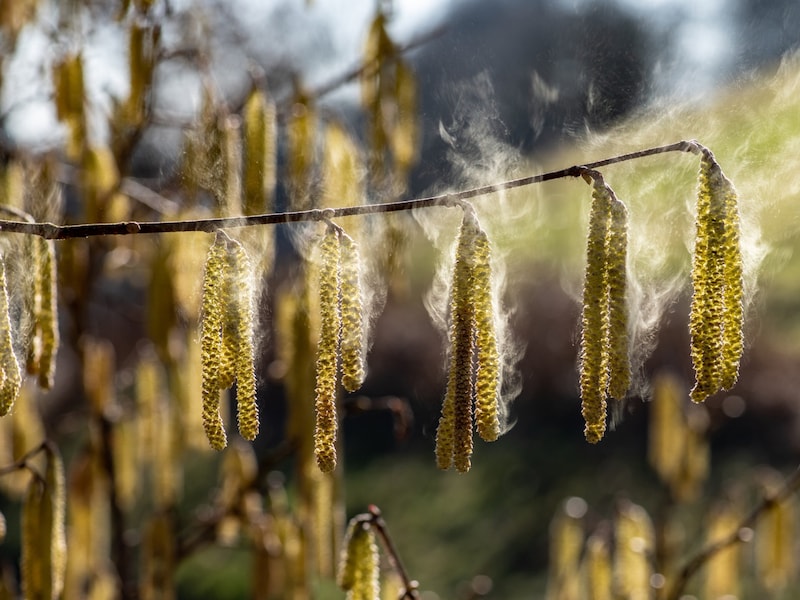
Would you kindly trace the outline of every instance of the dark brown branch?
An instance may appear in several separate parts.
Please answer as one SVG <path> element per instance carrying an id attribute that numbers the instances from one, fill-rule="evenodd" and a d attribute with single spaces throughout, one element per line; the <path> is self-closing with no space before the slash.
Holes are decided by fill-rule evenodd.
<path id="1" fill-rule="evenodd" d="M 0 477 L 23 469 L 29 468 L 28 463 L 33 457 L 48 447 L 49 443 L 46 439 L 39 444 L 24 455 L 18 460 L 11 464 L 0 468 Z"/>
<path id="2" fill-rule="evenodd" d="M 0 220 L 0 232 L 32 234 L 55 240 L 115 235 L 170 233 L 195 231 L 212 233 L 224 228 L 236 228 L 259 225 L 328 220 L 339 217 L 396 212 L 436 206 L 454 206 L 463 200 L 538 183 L 565 178 L 581 176 L 589 170 L 600 167 L 669 152 L 706 152 L 705 148 L 696 141 L 681 141 L 669 145 L 650 148 L 568 168 L 456 192 L 416 199 L 388 203 L 372 204 L 341 208 L 317 209 L 279 213 L 273 213 L 249 216 L 176 221 L 99 223 L 60 226 L 50 223 L 34 223 Z"/>
<path id="3" fill-rule="evenodd" d="M 403 593 L 399 600 L 417 600 L 420 598 L 418 590 L 418 582 L 410 578 L 403 564 L 390 536 L 385 522 L 378 507 L 370 504 L 369 509 L 369 521 L 371 525 L 376 531 L 383 545 L 390 563 L 400 577 L 403 583 Z"/>
<path id="4" fill-rule="evenodd" d="M 800 489 L 800 468 L 798 468 L 790 478 L 786 480 L 782 488 L 773 494 L 766 495 L 743 519 L 731 533 L 721 539 L 709 544 L 697 552 L 678 572 L 674 583 L 670 589 L 666 600 L 678 600 L 683 594 L 684 589 L 692 577 L 712 558 L 726 548 L 745 541 L 741 535 L 741 531 L 746 528 L 754 528 L 760 517 L 772 507 L 786 500 Z"/>

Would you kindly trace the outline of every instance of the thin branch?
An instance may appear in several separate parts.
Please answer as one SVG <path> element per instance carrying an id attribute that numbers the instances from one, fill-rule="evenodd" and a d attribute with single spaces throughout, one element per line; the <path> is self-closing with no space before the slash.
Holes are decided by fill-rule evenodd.
<path id="1" fill-rule="evenodd" d="M 378 507 L 374 505 L 370 505 L 368 509 L 369 513 L 369 521 L 372 526 L 380 537 L 390 563 L 402 580 L 404 588 L 402 596 L 397 600 L 417 600 L 420 598 L 418 590 L 418 582 L 410 578 L 406 570 L 390 536 L 385 522 Z"/>
<path id="2" fill-rule="evenodd" d="M 742 530 L 748 528 L 752 529 L 763 514 L 772 507 L 786 500 L 800 489 L 800 468 L 798 468 L 790 478 L 786 480 L 782 488 L 775 493 L 767 495 L 750 511 L 730 534 L 704 547 L 688 560 L 678 573 L 674 584 L 670 590 L 666 600 L 679 600 L 688 582 L 710 559 L 723 550 L 731 546 L 746 541 L 741 534 Z"/>
<path id="3" fill-rule="evenodd" d="M 196 231 L 212 233 L 225 228 L 238 228 L 259 225 L 328 220 L 339 217 L 396 212 L 436 206 L 454 206 L 463 200 L 511 189 L 558 179 L 581 176 L 591 169 L 669 152 L 706 152 L 705 148 L 696 141 L 681 141 L 671 144 L 642 150 L 568 168 L 456 192 L 410 200 L 339 208 L 307 210 L 246 216 L 175 221 L 147 222 L 129 221 L 125 222 L 67 225 L 61 226 L 50 223 L 33 223 L 0 220 L 0 232 L 32 234 L 55 240 L 114 235 L 153 234 Z"/>
<path id="4" fill-rule="evenodd" d="M 48 447 L 49 443 L 46 439 L 29 451 L 19 459 L 13 463 L 0 468 L 0 477 L 23 469 L 29 468 L 28 462 L 36 455 Z"/>

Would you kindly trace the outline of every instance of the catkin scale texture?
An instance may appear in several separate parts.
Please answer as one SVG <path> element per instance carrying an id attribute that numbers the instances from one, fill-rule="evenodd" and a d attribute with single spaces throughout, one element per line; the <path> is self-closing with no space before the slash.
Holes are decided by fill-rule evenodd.
<path id="1" fill-rule="evenodd" d="M 368 524 L 356 518 L 350 521 L 343 545 L 343 550 L 337 575 L 337 583 L 339 587 L 347 592 L 347 600 L 377 600 L 380 596 L 379 573 L 379 555 L 374 533 Z"/>
<path id="2" fill-rule="evenodd" d="M 739 241 L 739 221 L 736 191 L 711 154 L 703 153 L 700 165 L 697 205 L 695 248 L 692 271 L 693 294 L 690 313 L 691 356 L 695 371 L 696 384 L 691 392 L 692 401 L 700 402 L 720 390 L 732 387 L 738 376 L 738 367 L 742 352 L 743 300 L 742 262 Z"/>
<path id="3" fill-rule="evenodd" d="M 38 383 L 44 389 L 50 389 L 54 383 L 55 365 L 55 359 L 59 343 L 59 334 L 57 318 L 56 266 L 54 242 L 37 236 L 33 242 L 39 247 L 37 252 L 38 258 L 36 279 L 37 283 L 36 324 L 39 336 L 38 361 Z"/>
<path id="4" fill-rule="evenodd" d="M 472 284 L 472 264 L 474 257 L 474 243 L 477 232 L 476 224 L 465 211 L 457 244 L 450 298 L 450 333 L 449 337 L 451 353 L 445 400 L 439 427 L 443 428 L 441 437 L 437 432 L 437 465 L 448 469 L 452 463 L 459 472 L 469 471 L 472 446 L 474 381 L 473 376 L 473 359 L 475 346 L 474 331 L 474 314 L 470 296 L 470 288 Z M 448 447 L 452 447 L 451 456 L 447 457 Z"/>
<path id="5" fill-rule="evenodd" d="M 362 293 L 360 271 L 360 258 L 357 246 L 354 240 L 346 234 L 342 232 L 341 237 L 340 273 L 341 277 L 340 293 L 341 315 L 341 359 L 342 385 L 347 391 L 352 392 L 360 388 L 365 377 L 364 360 L 364 354 L 365 350 Z"/>
<path id="6" fill-rule="evenodd" d="M 321 471 L 326 472 L 334 471 L 336 464 L 336 433 L 337 427 L 336 382 L 341 329 L 341 318 L 339 298 L 340 292 L 340 236 L 334 228 L 329 226 L 321 242 L 321 265 L 319 278 L 320 330 L 316 366 L 316 378 L 315 397 L 316 419 L 314 437 L 316 461 Z"/>
<path id="7" fill-rule="evenodd" d="M 631 382 L 631 373 L 629 353 L 627 293 L 627 224 L 628 216 L 626 206 L 612 195 L 610 226 L 607 238 L 607 262 L 606 283 L 608 292 L 608 368 L 609 374 L 608 395 L 618 400 L 624 399 Z"/>
<path id="8" fill-rule="evenodd" d="M 489 240 L 485 232 L 481 230 L 475 236 L 475 257 L 471 291 L 473 298 L 473 308 L 475 315 L 477 364 L 476 381 L 475 419 L 478 433 L 484 441 L 494 441 L 499 437 L 500 427 L 498 411 L 499 401 L 500 360 L 494 322 L 494 311 L 491 284 L 491 252 Z"/>
<path id="9" fill-rule="evenodd" d="M 209 250 L 205 267 L 201 312 L 202 321 L 201 332 L 202 395 L 203 405 L 203 424 L 209 442 L 214 449 L 221 450 L 226 446 L 227 440 L 220 412 L 220 389 L 218 371 L 222 356 L 222 342 L 220 333 L 223 317 L 223 301 L 222 292 L 228 263 L 223 242 L 219 237 Z"/>
<path id="10" fill-rule="evenodd" d="M 10 308 L 7 287 L 5 264 L 4 260 L 0 258 L 0 376 L 0 416 L 6 415 L 10 410 L 19 394 L 21 386 L 21 374 L 19 365 L 13 348 L 12 329 L 9 312 Z"/>
<path id="11" fill-rule="evenodd" d="M 254 335 L 254 322 L 253 295 L 250 277 L 251 273 L 250 262 L 242 244 L 233 241 L 228 244 L 229 260 L 233 268 L 229 275 L 231 281 L 228 313 L 233 313 L 235 349 L 234 363 L 233 367 L 237 386 L 236 391 L 239 432 L 245 440 L 253 440 L 257 436 L 259 428 L 259 420 L 256 391 Z"/>
<path id="12" fill-rule="evenodd" d="M 582 405 L 582 412 L 585 422 L 585 438 L 591 443 L 596 443 L 604 436 L 606 425 L 606 391 L 608 380 L 608 297 L 606 283 L 607 255 L 606 238 L 609 227 L 611 207 L 611 198 L 605 186 L 596 184 L 593 191 L 589 222 L 589 233 L 587 243 L 587 258 L 583 291 L 582 330 L 580 361 L 580 386 Z"/>

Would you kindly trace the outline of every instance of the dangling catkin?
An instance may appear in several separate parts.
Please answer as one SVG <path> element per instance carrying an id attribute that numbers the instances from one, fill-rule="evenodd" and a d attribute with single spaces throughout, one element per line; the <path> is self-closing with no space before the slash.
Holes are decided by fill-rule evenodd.
<path id="1" fill-rule="evenodd" d="M 267 207 L 271 206 L 275 180 L 276 139 L 275 130 L 275 106 L 261 90 L 254 89 L 246 101 L 243 111 L 243 130 L 244 150 L 243 173 L 243 210 L 246 215 L 260 214 L 267 211 Z"/>
<path id="2" fill-rule="evenodd" d="M 611 197 L 607 186 L 596 180 L 593 189 L 589 221 L 589 231 L 587 243 L 587 258 L 583 291 L 582 330 L 580 361 L 580 385 L 582 404 L 582 412 L 585 422 L 585 437 L 591 444 L 600 441 L 605 433 L 606 423 L 606 393 L 608 381 L 608 363 L 609 359 L 608 336 L 609 309 L 606 276 L 608 265 L 608 255 L 606 243 L 611 214 Z"/>
<path id="3" fill-rule="evenodd" d="M 606 283 L 608 291 L 608 365 L 609 376 L 608 393 L 611 397 L 620 400 L 624 399 L 631 382 L 631 372 L 629 355 L 628 316 L 626 303 L 627 275 L 626 261 L 627 257 L 627 224 L 628 216 L 626 206 L 610 192 L 612 200 L 610 226 L 607 238 L 607 264 Z"/>
<path id="4" fill-rule="evenodd" d="M 341 358 L 342 386 L 351 393 L 361 387 L 365 376 L 364 363 L 364 350 L 365 352 L 362 294 L 360 271 L 360 258 L 356 242 L 343 231 L 340 236 L 341 244 L 340 270 L 341 284 L 340 294 L 341 308 Z"/>
<path id="5" fill-rule="evenodd" d="M 723 248 L 725 265 L 723 275 L 725 282 L 723 328 L 723 357 L 721 379 L 721 389 L 730 389 L 737 382 L 739 364 L 743 351 L 743 269 L 740 242 L 740 228 L 737 193 L 731 182 L 720 173 L 724 180 L 725 230 Z"/>
<path id="6" fill-rule="evenodd" d="M 5 265 L 4 259 L 0 258 L 0 376 L 0 416 L 6 415 L 10 410 L 19 394 L 21 385 L 21 377 L 20 368 L 13 347 L 12 330 L 10 318 Z"/>
<path id="7" fill-rule="evenodd" d="M 355 516 L 349 523 L 343 546 L 337 577 L 337 583 L 341 589 L 347 591 L 347 600 L 378 600 L 380 596 L 379 573 L 379 555 L 374 532 L 368 523 Z"/>
<path id="8" fill-rule="evenodd" d="M 494 441 L 499 437 L 500 431 L 498 408 L 499 404 L 500 362 L 494 322 L 494 311 L 491 282 L 491 251 L 488 238 L 484 230 L 479 230 L 474 240 L 475 256 L 471 293 L 473 297 L 474 317 L 477 335 L 476 346 L 477 358 L 475 416 L 478 433 L 484 441 Z"/>
<path id="9" fill-rule="evenodd" d="M 235 368 L 238 421 L 239 432 L 245 440 L 253 440 L 257 436 L 259 428 L 259 417 L 257 404 L 255 368 L 253 290 L 252 292 L 250 261 L 241 243 L 231 240 L 228 245 L 229 259 L 233 267 L 229 275 L 232 281 L 231 295 L 227 300 L 232 306 L 227 310 L 235 315 L 237 353 L 235 357 Z"/>
<path id="10" fill-rule="evenodd" d="M 613 579 L 611 559 L 607 541 L 601 535 L 593 534 L 586 542 L 584 555 L 582 563 L 583 588 L 584 592 L 583 598 L 587 600 L 612 600 L 612 585 Z"/>
<path id="11" fill-rule="evenodd" d="M 739 221 L 736 192 L 710 152 L 705 151 L 701 158 L 697 207 L 696 235 L 692 274 L 693 293 L 690 317 L 691 354 L 696 376 L 696 384 L 691 393 L 692 401 L 700 402 L 720 390 L 732 387 L 738 376 L 738 367 L 742 352 L 743 297 L 742 262 L 739 241 Z"/>
<path id="12" fill-rule="evenodd" d="M 316 459 L 321 472 L 332 472 L 336 466 L 336 440 L 337 430 L 336 381 L 341 329 L 341 309 L 339 301 L 340 289 L 340 234 L 334 227 L 329 226 L 321 242 L 321 265 L 319 279 L 319 298 L 321 322 L 316 365 L 316 380 L 315 397 L 316 419 L 314 438 Z"/>
<path id="13" fill-rule="evenodd" d="M 475 347 L 474 330 L 474 313 L 470 293 L 475 252 L 475 239 L 479 230 L 471 211 L 465 211 L 457 243 L 450 298 L 450 325 L 449 340 L 451 353 L 445 399 L 437 433 L 436 449 L 437 465 L 445 469 L 454 464 L 459 473 L 470 470 L 470 461 L 473 445 L 472 433 L 473 427 L 473 398 L 474 392 L 473 369 L 473 359 Z"/>
<path id="14" fill-rule="evenodd" d="M 201 354 L 202 376 L 203 424 L 210 445 L 217 450 L 223 449 L 228 444 L 220 412 L 220 389 L 218 371 L 222 355 L 220 328 L 222 324 L 224 307 L 223 284 L 227 276 L 228 260 L 226 255 L 224 239 L 218 235 L 207 256 L 204 275 L 201 315 Z"/>
<path id="15" fill-rule="evenodd" d="M 57 317 L 56 266 L 54 242 L 35 235 L 34 243 L 39 247 L 37 251 L 38 259 L 37 264 L 36 283 L 38 299 L 36 303 L 37 313 L 35 317 L 39 339 L 38 358 L 38 385 L 44 389 L 50 389 L 53 385 L 55 370 L 55 359 L 59 342 L 59 334 Z"/>
<path id="16" fill-rule="evenodd" d="M 24 597 L 48 599 L 59 597 L 63 588 L 66 563 L 65 522 L 65 500 L 63 463 L 58 452 L 47 447 L 47 465 L 44 479 L 38 476 L 32 477 L 23 503 L 22 518 L 22 585 Z"/>

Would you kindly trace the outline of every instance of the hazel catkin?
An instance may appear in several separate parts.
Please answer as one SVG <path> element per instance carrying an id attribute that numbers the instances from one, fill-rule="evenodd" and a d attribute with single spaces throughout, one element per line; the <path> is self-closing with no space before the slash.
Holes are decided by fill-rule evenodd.
<path id="1" fill-rule="evenodd" d="M 743 298 L 742 263 L 739 239 L 739 222 L 737 196 L 732 184 L 725 176 L 710 151 L 705 150 L 701 158 L 698 189 L 695 245 L 692 270 L 693 293 L 690 314 L 691 355 L 695 372 L 696 383 L 691 392 L 692 401 L 701 402 L 718 391 L 732 387 L 738 376 L 738 367 L 742 352 Z"/>
<path id="2" fill-rule="evenodd" d="M 624 204 L 612 194 L 610 225 L 607 237 L 607 262 L 606 283 L 608 291 L 608 368 L 609 372 L 608 395 L 617 400 L 623 400 L 631 383 L 631 371 L 629 355 L 628 317 L 627 304 L 627 210 Z"/>
<path id="3" fill-rule="evenodd" d="M 220 332 L 224 312 L 222 291 L 227 274 L 228 264 L 223 237 L 218 235 L 207 256 L 204 274 L 201 313 L 201 345 L 203 424 L 210 445 L 217 450 L 223 449 L 228 444 L 220 411 L 220 388 L 218 374 L 222 353 L 222 342 Z"/>
<path id="4" fill-rule="evenodd" d="M 336 381 L 341 328 L 340 285 L 340 236 L 335 227 L 329 226 L 321 241 L 321 266 L 319 276 L 320 331 L 316 365 L 316 378 L 315 397 L 316 419 L 314 438 L 316 459 L 321 472 L 332 472 L 336 466 L 337 409 L 336 404 Z"/>
<path id="5" fill-rule="evenodd" d="M 339 587 L 347 592 L 347 600 L 376 600 L 380 597 L 379 574 L 379 555 L 374 533 L 368 522 L 356 516 L 349 523 L 343 546 L 337 577 L 337 583 Z"/>
<path id="6" fill-rule="evenodd" d="M 474 240 L 475 256 L 473 278 L 471 290 L 475 315 L 477 366 L 475 387 L 476 391 L 475 408 L 475 418 L 478 433 L 484 441 L 494 441 L 500 436 L 499 407 L 500 359 L 494 321 L 494 310 L 491 285 L 491 252 L 488 238 L 484 230 L 479 230 Z"/>
<path id="7" fill-rule="evenodd" d="M 33 242 L 39 247 L 37 251 L 38 257 L 36 279 L 37 295 L 35 320 L 39 339 L 38 356 L 38 383 L 44 389 L 50 389 L 53 384 L 55 372 L 55 359 L 59 343 L 59 334 L 57 317 L 56 266 L 54 241 L 37 236 Z"/>
<path id="8" fill-rule="evenodd" d="M 229 310 L 235 314 L 237 352 L 234 367 L 236 382 L 236 395 L 239 432 L 244 439 L 253 440 L 257 436 L 259 428 L 259 417 L 257 403 L 255 365 L 253 289 L 252 291 L 250 260 L 242 244 L 231 240 L 228 250 L 234 267 L 230 274 L 232 294 L 229 301 L 232 305 Z"/>
<path id="9" fill-rule="evenodd" d="M 19 394 L 21 386 L 21 373 L 14 349 L 7 284 L 6 272 L 4 259 L 0 259 L 0 416 L 6 415 L 10 410 Z"/>
<path id="10" fill-rule="evenodd" d="M 471 211 L 465 211 L 457 243 L 450 297 L 450 326 L 449 339 L 451 351 L 446 392 L 442 413 L 437 431 L 436 452 L 438 467 L 445 469 L 454 464 L 457 471 L 464 472 L 470 470 L 470 461 L 473 445 L 472 435 L 473 425 L 473 402 L 474 386 L 472 365 L 475 347 L 473 306 L 470 300 L 470 288 L 472 284 L 472 265 L 474 261 L 475 239 L 478 231 L 475 219 L 470 217 Z"/>
<path id="11" fill-rule="evenodd" d="M 357 245 L 350 236 L 343 232 L 340 236 L 341 245 L 340 264 L 341 287 L 340 291 L 341 313 L 341 355 L 342 385 L 347 391 L 352 392 L 360 388 L 365 377 L 364 360 L 365 349 L 362 294 L 360 271 L 360 259 Z"/>
<path id="12" fill-rule="evenodd" d="M 580 360 L 580 387 L 582 406 L 582 412 L 585 422 L 585 438 L 591 443 L 596 443 L 604 436 L 606 425 L 606 391 L 608 380 L 608 347 L 607 343 L 608 325 L 608 297 L 606 283 L 606 275 L 608 260 L 606 241 L 611 213 L 611 196 L 604 185 L 595 181 L 593 189 L 589 221 L 589 232 L 587 242 L 587 254 L 582 304 L 582 330 Z"/>

